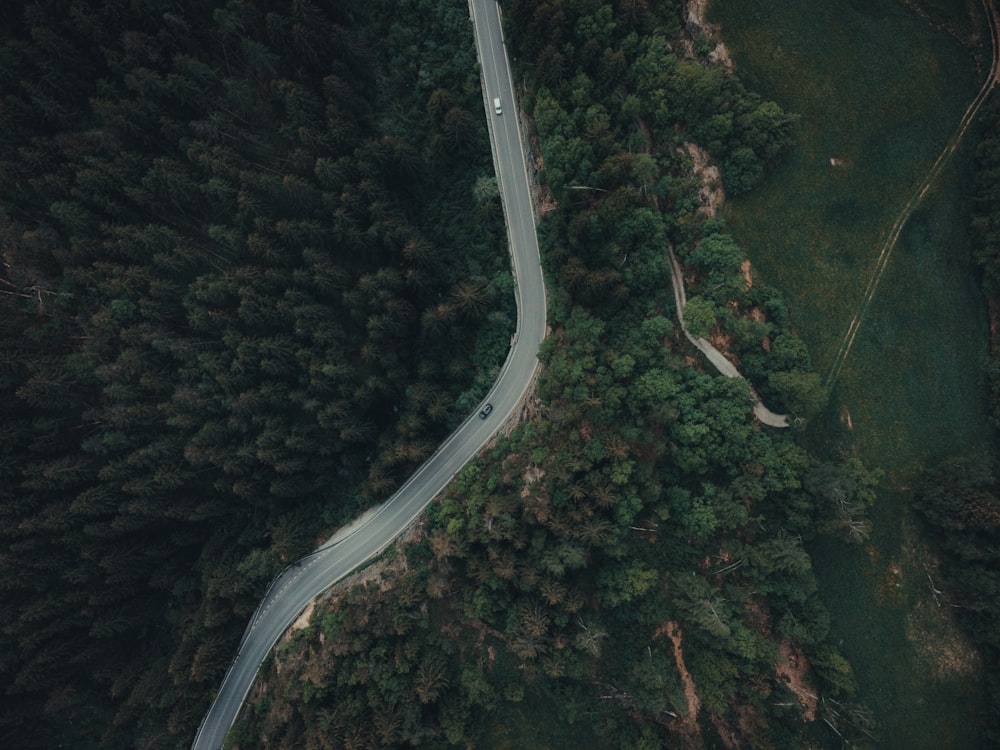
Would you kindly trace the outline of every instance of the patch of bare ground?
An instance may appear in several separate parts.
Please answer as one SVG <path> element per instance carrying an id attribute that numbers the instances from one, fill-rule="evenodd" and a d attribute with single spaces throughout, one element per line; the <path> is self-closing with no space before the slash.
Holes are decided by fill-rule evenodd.
<path id="1" fill-rule="evenodd" d="M 750 290 L 754 284 L 754 275 L 752 265 L 750 259 L 745 259 L 740 267 L 741 276 L 743 276 L 746 290 Z M 746 317 L 755 322 L 766 322 L 766 315 L 760 308 L 755 306 L 750 308 L 746 313 Z M 764 352 L 769 353 L 771 349 L 771 342 L 769 336 L 764 336 L 761 342 L 761 347 Z"/>
<path id="2" fill-rule="evenodd" d="M 810 665 L 803 651 L 786 640 L 782 640 L 779 644 L 779 660 L 775 667 L 778 677 L 785 681 L 803 707 L 803 720 L 810 722 L 815 721 L 818 702 L 818 694 L 806 679 L 810 669 Z"/>
<path id="3" fill-rule="evenodd" d="M 314 599 L 308 604 L 306 608 L 298 618 L 289 628 L 285 636 L 286 639 L 291 637 L 294 633 L 307 627 L 308 627 L 311 617 L 316 605 L 316 600 Z"/>
<path id="4" fill-rule="evenodd" d="M 903 570 L 901 565 L 893 558 L 880 572 L 876 585 L 875 595 L 877 603 L 881 606 L 901 603 L 904 597 L 903 582 Z"/>
<path id="5" fill-rule="evenodd" d="M 505 426 L 507 434 L 515 426 L 520 423 L 547 419 L 548 411 L 538 394 L 537 383 L 539 368 L 536 369 L 531 382 L 522 400 L 519 410 L 514 418 Z M 547 331 L 546 336 L 551 332 Z"/>
<path id="6" fill-rule="evenodd" d="M 852 417 L 849 409 L 846 405 L 842 405 L 840 411 L 840 421 L 845 424 L 848 429 L 853 432 L 853 426 Z"/>
<path id="7" fill-rule="evenodd" d="M 706 150 L 694 143 L 685 143 L 683 148 L 678 151 L 687 155 L 691 161 L 693 176 L 701 183 L 698 191 L 699 207 L 696 212 L 708 218 L 713 218 L 726 199 L 718 166 L 710 163 L 710 156 Z M 711 330 L 707 341 L 739 370 L 742 365 L 740 359 L 732 350 L 733 337 L 719 328 Z M 743 315 L 754 321 L 763 322 L 766 318 L 762 310 L 755 307 L 745 312 L 741 312 L 736 302 L 732 302 L 728 305 L 735 316 Z M 745 259 L 739 268 L 747 291 L 754 286 L 753 268 L 750 259 Z M 769 353 L 771 349 L 770 337 L 765 336 L 760 343 L 762 350 Z M 698 280 L 689 273 L 684 279 L 685 288 L 691 288 Z"/>
<path id="8" fill-rule="evenodd" d="M 534 201 L 539 215 L 542 219 L 549 213 L 558 209 L 559 205 L 552 195 L 547 186 L 536 185 L 534 192 Z M 542 157 L 536 157 L 537 167 L 540 171 L 543 168 Z"/>
<path id="9" fill-rule="evenodd" d="M 745 259 L 740 267 L 740 271 L 745 283 L 745 289 L 750 290 L 753 286 L 753 279 L 750 259 Z M 761 312 L 755 308 L 755 309 L 759 314 Z"/>
<path id="10" fill-rule="evenodd" d="M 528 172 L 528 178 L 531 189 L 532 200 L 537 218 L 543 218 L 550 212 L 558 209 L 558 203 L 554 198 L 548 188 L 540 183 L 538 176 L 544 169 L 544 162 L 539 145 L 537 136 L 534 132 L 531 121 L 523 111 L 519 109 L 521 116 L 519 120 L 519 126 L 522 132 L 522 142 L 526 144 L 529 152 L 525 161 Z"/>
<path id="11" fill-rule="evenodd" d="M 967 641 L 956 625 L 949 611 L 924 599 L 917 602 L 908 614 L 906 620 L 906 636 L 913 646 L 918 660 L 923 666 L 922 671 L 937 680 L 962 679 L 974 676 L 980 669 L 980 656 Z"/>
<path id="12" fill-rule="evenodd" d="M 707 56 L 709 62 L 720 65 L 724 68 L 727 74 L 732 74 L 735 67 L 727 48 L 720 38 L 718 26 L 708 23 L 705 16 L 709 0 L 688 0 L 684 8 L 684 18 L 687 31 L 692 39 L 703 37 L 707 38 L 713 45 Z M 689 42 L 689 54 L 693 55 L 693 45 Z"/>
<path id="13" fill-rule="evenodd" d="M 307 628 L 318 603 L 326 603 L 336 600 L 348 590 L 357 586 L 377 582 L 381 591 L 385 592 L 393 589 L 397 578 L 408 569 L 405 553 L 385 556 L 337 583 L 325 592 L 312 600 L 300 616 L 289 628 L 279 642 L 279 647 L 290 639 L 296 632 Z M 420 540 L 423 536 L 425 519 L 421 518 L 410 526 L 393 544 L 401 547 Z M 275 658 L 276 671 L 280 674 L 281 668 L 280 659 Z M 319 639 L 322 643 L 322 632 Z"/>
<path id="14" fill-rule="evenodd" d="M 752 307 L 747 313 L 747 317 L 754 322 L 766 322 L 766 317 L 763 311 L 758 307 Z M 765 335 L 761 340 L 760 345 L 762 350 L 766 353 L 770 353 L 772 344 L 769 336 Z"/>
<path id="15" fill-rule="evenodd" d="M 545 475 L 545 471 L 538 467 L 530 466 L 525 472 L 524 477 L 525 481 L 520 494 L 525 515 L 532 517 L 536 522 L 543 524 L 547 522 L 551 514 L 551 499 L 542 480 Z"/>
<path id="16" fill-rule="evenodd" d="M 663 635 L 667 636 L 672 643 L 675 661 L 681 678 L 687 708 L 686 715 L 679 718 L 676 727 L 679 731 L 692 737 L 700 737 L 700 731 L 697 721 L 701 703 L 694 681 L 684 662 L 682 646 L 682 634 L 679 625 L 672 620 L 661 625 L 654 633 L 654 639 Z"/>
<path id="17" fill-rule="evenodd" d="M 734 339 L 733 335 L 725 332 L 722 328 L 718 327 L 711 330 L 708 337 L 709 343 L 726 357 L 737 369 L 741 368 L 741 358 L 730 349 Z"/>
<path id="18" fill-rule="evenodd" d="M 697 212 L 708 218 L 713 218 L 725 200 L 725 194 L 720 171 L 717 165 L 710 163 L 710 156 L 706 150 L 694 143 L 689 142 L 684 144 L 684 150 L 691 160 L 693 173 L 701 184 L 698 195 L 700 205 Z"/>

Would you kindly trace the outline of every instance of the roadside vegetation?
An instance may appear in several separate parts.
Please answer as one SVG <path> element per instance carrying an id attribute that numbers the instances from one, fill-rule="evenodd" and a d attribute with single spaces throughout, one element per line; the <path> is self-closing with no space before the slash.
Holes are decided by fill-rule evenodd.
<path id="1" fill-rule="evenodd" d="M 815 741 L 862 743 L 876 731 L 867 710 L 855 701 L 852 668 L 832 643 L 805 543 L 819 535 L 846 542 L 864 541 L 878 476 L 853 458 L 816 462 L 796 441 L 796 431 L 772 431 L 754 421 L 747 383 L 715 375 L 681 335 L 674 314 L 666 247 L 677 246 L 694 296 L 703 300 L 705 332 L 730 336 L 752 380 L 805 411 L 822 405 L 803 397 L 817 382 L 776 291 L 746 280 L 743 255 L 720 220 L 705 216 L 687 143 L 707 147 L 733 192 L 748 190 L 788 143 L 792 119 L 707 60 L 708 46 L 687 34 L 678 5 L 504 2 L 506 41 L 524 79 L 520 102 L 533 122 L 541 204 L 547 208 L 539 227 L 550 288 L 550 337 L 543 346 L 540 384 L 523 423 L 464 470 L 428 513 L 412 542 L 395 550 L 376 579 L 330 598 L 313 612 L 310 625 L 279 647 L 229 742 L 233 748 L 253 748 L 266 736 L 270 747 L 572 747 L 584 736 L 592 748 L 706 747 L 733 741 L 755 747 L 799 748 Z M 512 727 L 527 716 L 538 725 Z"/>

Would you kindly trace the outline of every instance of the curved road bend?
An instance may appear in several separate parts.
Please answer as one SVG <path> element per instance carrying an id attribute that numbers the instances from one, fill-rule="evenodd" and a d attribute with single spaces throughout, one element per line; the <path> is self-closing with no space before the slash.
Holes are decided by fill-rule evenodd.
<path id="1" fill-rule="evenodd" d="M 537 367 L 537 354 L 546 329 L 546 302 L 523 146 L 521 142 L 511 74 L 500 27 L 499 9 L 494 0 L 469 0 L 484 88 L 484 98 L 508 231 L 516 289 L 518 321 L 511 349 L 498 379 L 485 400 L 493 404 L 493 413 L 484 421 L 476 413 L 467 418 L 399 490 L 376 511 L 359 520 L 350 531 L 338 535 L 282 573 L 271 586 L 244 635 L 239 651 L 193 741 L 194 750 L 219 750 L 231 728 L 263 662 L 283 633 L 317 595 L 383 551 L 424 509 L 466 463 L 472 459 L 514 413 L 528 389 Z M 500 97 L 504 114 L 494 115 L 492 98 Z"/>

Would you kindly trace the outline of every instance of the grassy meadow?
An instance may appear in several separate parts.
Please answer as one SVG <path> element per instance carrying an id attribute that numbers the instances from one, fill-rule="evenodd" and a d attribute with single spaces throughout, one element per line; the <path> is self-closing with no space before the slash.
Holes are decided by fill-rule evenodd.
<path id="1" fill-rule="evenodd" d="M 831 394 L 828 410 L 806 427 L 810 447 L 820 455 L 849 451 L 887 472 L 871 541 L 863 550 L 822 542 L 812 550 L 838 637 L 858 676 L 860 700 L 872 707 L 880 726 L 877 747 L 922 749 L 976 746 L 976 662 L 931 596 L 928 574 L 934 563 L 908 510 L 910 489 L 922 465 L 993 439 L 985 407 L 986 313 L 970 258 L 969 216 L 974 142 L 965 142 L 905 226 Z M 755 191 L 727 204 L 724 217 L 764 280 L 782 289 L 795 325 L 809 345 L 817 371 L 826 376 L 863 294 L 884 238 L 955 129 L 985 76 L 982 15 L 978 4 L 920 0 L 921 15 L 892 0 L 712 0 L 709 19 L 720 26 L 740 76 L 753 88 L 799 116 L 795 147 Z"/>

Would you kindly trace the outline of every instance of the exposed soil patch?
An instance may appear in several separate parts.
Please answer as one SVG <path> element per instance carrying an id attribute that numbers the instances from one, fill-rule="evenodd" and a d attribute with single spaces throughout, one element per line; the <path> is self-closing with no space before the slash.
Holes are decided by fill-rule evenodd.
<path id="1" fill-rule="evenodd" d="M 706 56 L 711 63 L 722 65 L 727 74 L 732 74 L 735 66 L 725 45 L 720 39 L 717 26 L 707 22 L 705 15 L 709 0 L 688 0 L 684 9 L 684 17 L 687 30 L 693 40 L 703 36 L 715 44 Z"/>
<path id="2" fill-rule="evenodd" d="M 926 600 L 920 600 L 909 612 L 906 619 L 906 636 L 913 646 L 923 670 L 936 680 L 971 678 L 980 668 L 980 657 L 957 628 L 950 613 Z"/>
<path id="3" fill-rule="evenodd" d="M 531 493 L 530 486 L 541 481 L 545 476 L 545 472 L 541 467 L 533 466 L 529 466 L 525 471 L 523 476 L 524 484 L 521 494 L 522 499 L 527 497 Z"/>
<path id="4" fill-rule="evenodd" d="M 316 605 L 316 600 L 313 599 L 299 617 L 289 628 L 285 636 L 286 639 L 291 637 L 296 632 L 309 626 L 309 622 Z"/>
<path id="5" fill-rule="evenodd" d="M 809 722 L 815 721 L 818 702 L 818 696 L 815 690 L 806 680 L 810 667 L 803 651 L 786 640 L 782 640 L 779 645 L 780 658 L 775 668 L 778 676 L 786 682 L 804 708 L 803 719 Z"/>
<path id="6" fill-rule="evenodd" d="M 682 636 L 680 628 L 676 622 L 671 621 L 666 623 L 655 631 L 654 638 L 665 635 L 672 641 L 675 660 L 684 690 L 688 714 L 679 720 L 679 729 L 691 735 L 700 735 L 697 720 L 701 705 L 693 679 L 684 662 L 682 647 Z"/>
<path id="7" fill-rule="evenodd" d="M 694 143 L 684 143 L 685 151 L 691 159 L 694 175 L 702 182 L 698 194 L 700 206 L 697 212 L 708 218 L 713 218 L 725 200 L 725 194 L 718 165 L 710 164 L 710 156 L 706 150 Z"/>
<path id="8" fill-rule="evenodd" d="M 558 205 L 548 188 L 540 184 L 538 176 L 544 169 L 544 162 L 539 144 L 531 122 L 521 109 L 519 123 L 522 134 L 522 142 L 526 144 L 528 152 L 525 162 L 528 170 L 528 177 L 531 189 L 532 198 L 537 218 L 544 218 L 546 214 L 557 209 Z"/>
<path id="9" fill-rule="evenodd" d="M 548 412 L 544 404 L 538 395 L 537 380 L 540 368 L 536 368 L 532 381 L 522 401 L 520 410 L 516 417 L 511 424 L 505 425 L 504 433 L 508 434 L 513 427 L 520 423 L 546 419 L 548 416 Z M 552 331 L 546 330 L 546 338 Z"/>
<path id="10" fill-rule="evenodd" d="M 847 406 L 842 404 L 840 411 L 840 419 L 843 424 L 851 431 L 853 431 L 853 424 L 851 414 Z"/>
<path id="11" fill-rule="evenodd" d="M 726 332 L 720 328 L 715 328 L 709 334 L 708 340 L 711 345 L 719 351 L 738 369 L 741 367 L 741 360 L 736 354 L 732 352 L 731 347 L 734 339 L 733 335 Z"/>
<path id="12" fill-rule="evenodd" d="M 918 538 L 916 530 L 908 523 L 904 529 L 904 565 L 911 578 L 917 599 L 907 612 L 905 630 L 907 638 L 914 650 L 919 667 L 919 672 L 937 680 L 967 679 L 974 676 L 981 668 L 981 658 L 957 625 L 947 592 L 939 588 L 941 578 L 938 559 Z"/>

